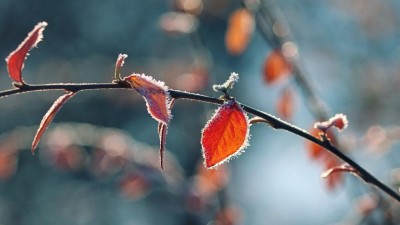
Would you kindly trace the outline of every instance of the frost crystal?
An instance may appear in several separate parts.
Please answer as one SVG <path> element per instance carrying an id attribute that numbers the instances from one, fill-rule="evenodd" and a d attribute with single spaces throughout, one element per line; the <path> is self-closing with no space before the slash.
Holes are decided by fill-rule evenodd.
<path id="1" fill-rule="evenodd" d="M 239 75 L 236 73 L 232 72 L 229 78 L 225 82 L 225 83 L 218 85 L 213 85 L 214 92 L 215 91 L 227 92 L 227 90 L 233 88 L 233 85 L 238 82 L 239 78 Z"/>

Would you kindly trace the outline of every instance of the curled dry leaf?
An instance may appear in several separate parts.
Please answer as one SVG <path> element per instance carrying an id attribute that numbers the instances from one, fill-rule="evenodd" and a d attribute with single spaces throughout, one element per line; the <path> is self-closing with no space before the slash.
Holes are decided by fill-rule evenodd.
<path id="1" fill-rule="evenodd" d="M 119 81 L 121 80 L 120 71 L 123 65 L 124 65 L 124 60 L 129 56 L 126 54 L 119 54 L 118 58 L 117 59 L 115 67 L 114 80 Z"/>
<path id="2" fill-rule="evenodd" d="M 276 49 L 269 54 L 265 61 L 264 66 L 264 79 L 268 85 L 276 82 L 281 79 L 291 74 L 292 72 L 292 68 L 290 64 L 285 58 L 282 53 L 281 50 Z"/>
<path id="3" fill-rule="evenodd" d="M 227 49 L 230 54 L 234 55 L 238 55 L 242 53 L 246 48 L 253 32 L 254 28 L 254 24 L 255 24 L 253 15 L 246 9 L 242 8 L 233 12 L 230 17 L 228 22 L 228 26 L 225 37 L 225 44 Z"/>
<path id="4" fill-rule="evenodd" d="M 24 66 L 24 62 L 28 54 L 29 50 L 36 46 L 42 39 L 43 35 L 43 31 L 48 24 L 45 22 L 39 22 L 34 28 L 28 35 L 24 41 L 19 45 L 17 49 L 10 53 L 10 54 L 6 59 L 8 72 L 10 77 L 15 81 L 20 83 L 24 83 L 22 76 L 22 70 Z"/>
<path id="5" fill-rule="evenodd" d="M 286 88 L 282 91 L 281 95 L 278 100 L 276 107 L 277 112 L 279 116 L 286 120 L 290 119 L 293 115 L 295 106 L 294 105 L 295 103 L 293 90 L 290 88 Z"/>
<path id="6" fill-rule="evenodd" d="M 322 122 L 317 122 L 314 124 L 314 128 L 316 128 L 320 130 L 321 131 L 325 132 L 331 127 L 335 127 L 340 131 L 341 131 L 346 128 L 347 128 L 348 124 L 348 121 L 346 115 L 342 114 L 336 114 L 335 116 L 330 118 L 329 120 Z"/>
<path id="7" fill-rule="evenodd" d="M 229 100 L 217 109 L 217 110 L 213 116 L 208 122 L 202 132 L 201 140 L 203 156 L 205 160 L 205 166 L 208 168 L 214 168 L 225 162 L 229 161 L 232 157 L 240 155 L 244 148 L 248 146 L 249 132 L 249 121 L 247 116 L 239 104 L 234 100 Z"/>
<path id="8" fill-rule="evenodd" d="M 123 80 L 129 83 L 132 87 L 135 90 L 145 99 L 148 112 L 154 119 L 161 123 L 168 124 L 172 116 L 170 111 L 167 105 L 170 100 L 170 96 L 169 95 L 167 86 L 165 86 L 164 82 L 154 80 L 151 76 L 147 76 L 143 74 L 142 75 L 134 74 L 124 78 Z"/>
<path id="9" fill-rule="evenodd" d="M 40 124 L 36 134 L 32 143 L 32 147 L 31 148 L 32 154 L 34 154 L 34 152 L 42 136 L 47 128 L 54 118 L 56 114 L 67 101 L 75 95 L 75 93 L 74 92 L 70 92 L 64 95 L 63 95 L 56 100 L 44 116 Z"/>

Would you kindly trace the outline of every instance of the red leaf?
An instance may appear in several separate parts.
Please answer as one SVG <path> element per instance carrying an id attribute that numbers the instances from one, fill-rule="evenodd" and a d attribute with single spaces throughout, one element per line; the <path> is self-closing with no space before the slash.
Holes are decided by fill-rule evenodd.
<path id="1" fill-rule="evenodd" d="M 289 75 L 292 71 L 291 65 L 287 62 L 282 53 L 280 50 L 275 50 L 270 53 L 266 59 L 264 66 L 264 78 L 267 84 L 271 84 Z"/>
<path id="2" fill-rule="evenodd" d="M 291 118 L 294 112 L 294 95 L 293 90 L 289 88 L 285 88 L 282 92 L 280 97 L 278 100 L 276 108 L 278 115 L 284 119 L 287 120 Z"/>
<path id="3" fill-rule="evenodd" d="M 248 117 L 240 106 L 233 100 L 229 100 L 220 107 L 206 125 L 202 132 L 202 136 L 201 140 L 203 155 L 205 159 L 205 164 L 207 168 L 214 168 L 225 162 L 229 161 L 232 157 L 237 156 L 242 152 L 244 148 L 248 146 L 249 130 L 249 124 Z"/>
<path id="4" fill-rule="evenodd" d="M 124 81 L 128 82 L 139 94 L 143 96 L 146 102 L 147 109 L 151 116 L 156 120 L 161 123 L 168 124 L 171 118 L 171 114 L 169 109 L 168 109 L 167 105 L 170 99 L 167 86 L 165 86 L 164 82 L 154 80 L 151 76 L 147 76 L 143 74 L 142 75 L 134 74 L 124 78 Z"/>
<path id="5" fill-rule="evenodd" d="M 19 45 L 17 49 L 10 53 L 10 54 L 6 59 L 9 76 L 15 81 L 17 82 L 24 83 L 23 79 L 22 78 L 22 70 L 24 66 L 24 62 L 28 54 L 29 50 L 36 46 L 42 39 L 43 35 L 43 31 L 47 24 L 46 22 L 39 22 L 34 28 L 28 35 L 24 41 Z"/>
<path id="6" fill-rule="evenodd" d="M 252 14 L 246 9 L 238 9 L 232 13 L 229 19 L 228 26 L 225 37 L 225 44 L 227 49 L 230 54 L 234 55 L 238 55 L 242 53 L 246 48 L 254 29 L 254 19 Z"/>
<path id="7" fill-rule="evenodd" d="M 121 68 L 124 64 L 124 60 L 129 56 L 126 54 L 119 54 L 118 58 L 116 62 L 115 68 L 114 79 L 118 81 L 121 80 L 120 73 Z"/>
<path id="8" fill-rule="evenodd" d="M 59 97 L 53 104 L 44 116 L 40 124 L 36 134 L 33 141 L 31 149 L 32 153 L 33 154 L 42 136 L 47 128 L 54 118 L 56 114 L 67 101 L 75 95 L 75 93 L 74 92 L 70 92 L 66 94 Z"/>

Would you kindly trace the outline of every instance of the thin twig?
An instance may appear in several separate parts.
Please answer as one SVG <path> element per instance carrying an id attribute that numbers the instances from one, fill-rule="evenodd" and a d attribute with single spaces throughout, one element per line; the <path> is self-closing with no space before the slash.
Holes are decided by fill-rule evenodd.
<path id="1" fill-rule="evenodd" d="M 360 165 L 341 152 L 338 148 L 313 136 L 306 131 L 272 115 L 253 108 L 249 106 L 239 103 L 242 107 L 244 111 L 267 120 L 276 129 L 280 129 L 288 131 L 323 147 L 351 166 L 359 172 L 361 178 L 366 182 L 376 186 L 378 188 L 400 202 L 400 195 L 380 181 L 371 174 Z M 2 91 L 0 93 L 0 98 L 22 93 L 25 93 L 38 91 L 61 90 L 76 92 L 90 90 L 121 89 L 130 89 L 129 85 L 123 82 L 118 83 L 68 83 L 29 85 L 24 85 L 18 88 Z M 172 98 L 179 99 L 186 99 L 216 104 L 220 105 L 224 103 L 224 100 L 208 96 L 177 90 L 169 89 L 168 91 Z"/>

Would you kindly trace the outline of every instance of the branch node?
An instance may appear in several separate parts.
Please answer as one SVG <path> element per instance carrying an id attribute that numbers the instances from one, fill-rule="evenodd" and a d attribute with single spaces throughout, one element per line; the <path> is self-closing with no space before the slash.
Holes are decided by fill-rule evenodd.
<path id="1" fill-rule="evenodd" d="M 12 85 L 17 88 L 21 89 L 22 87 L 27 86 L 25 83 L 21 82 L 12 82 Z"/>

